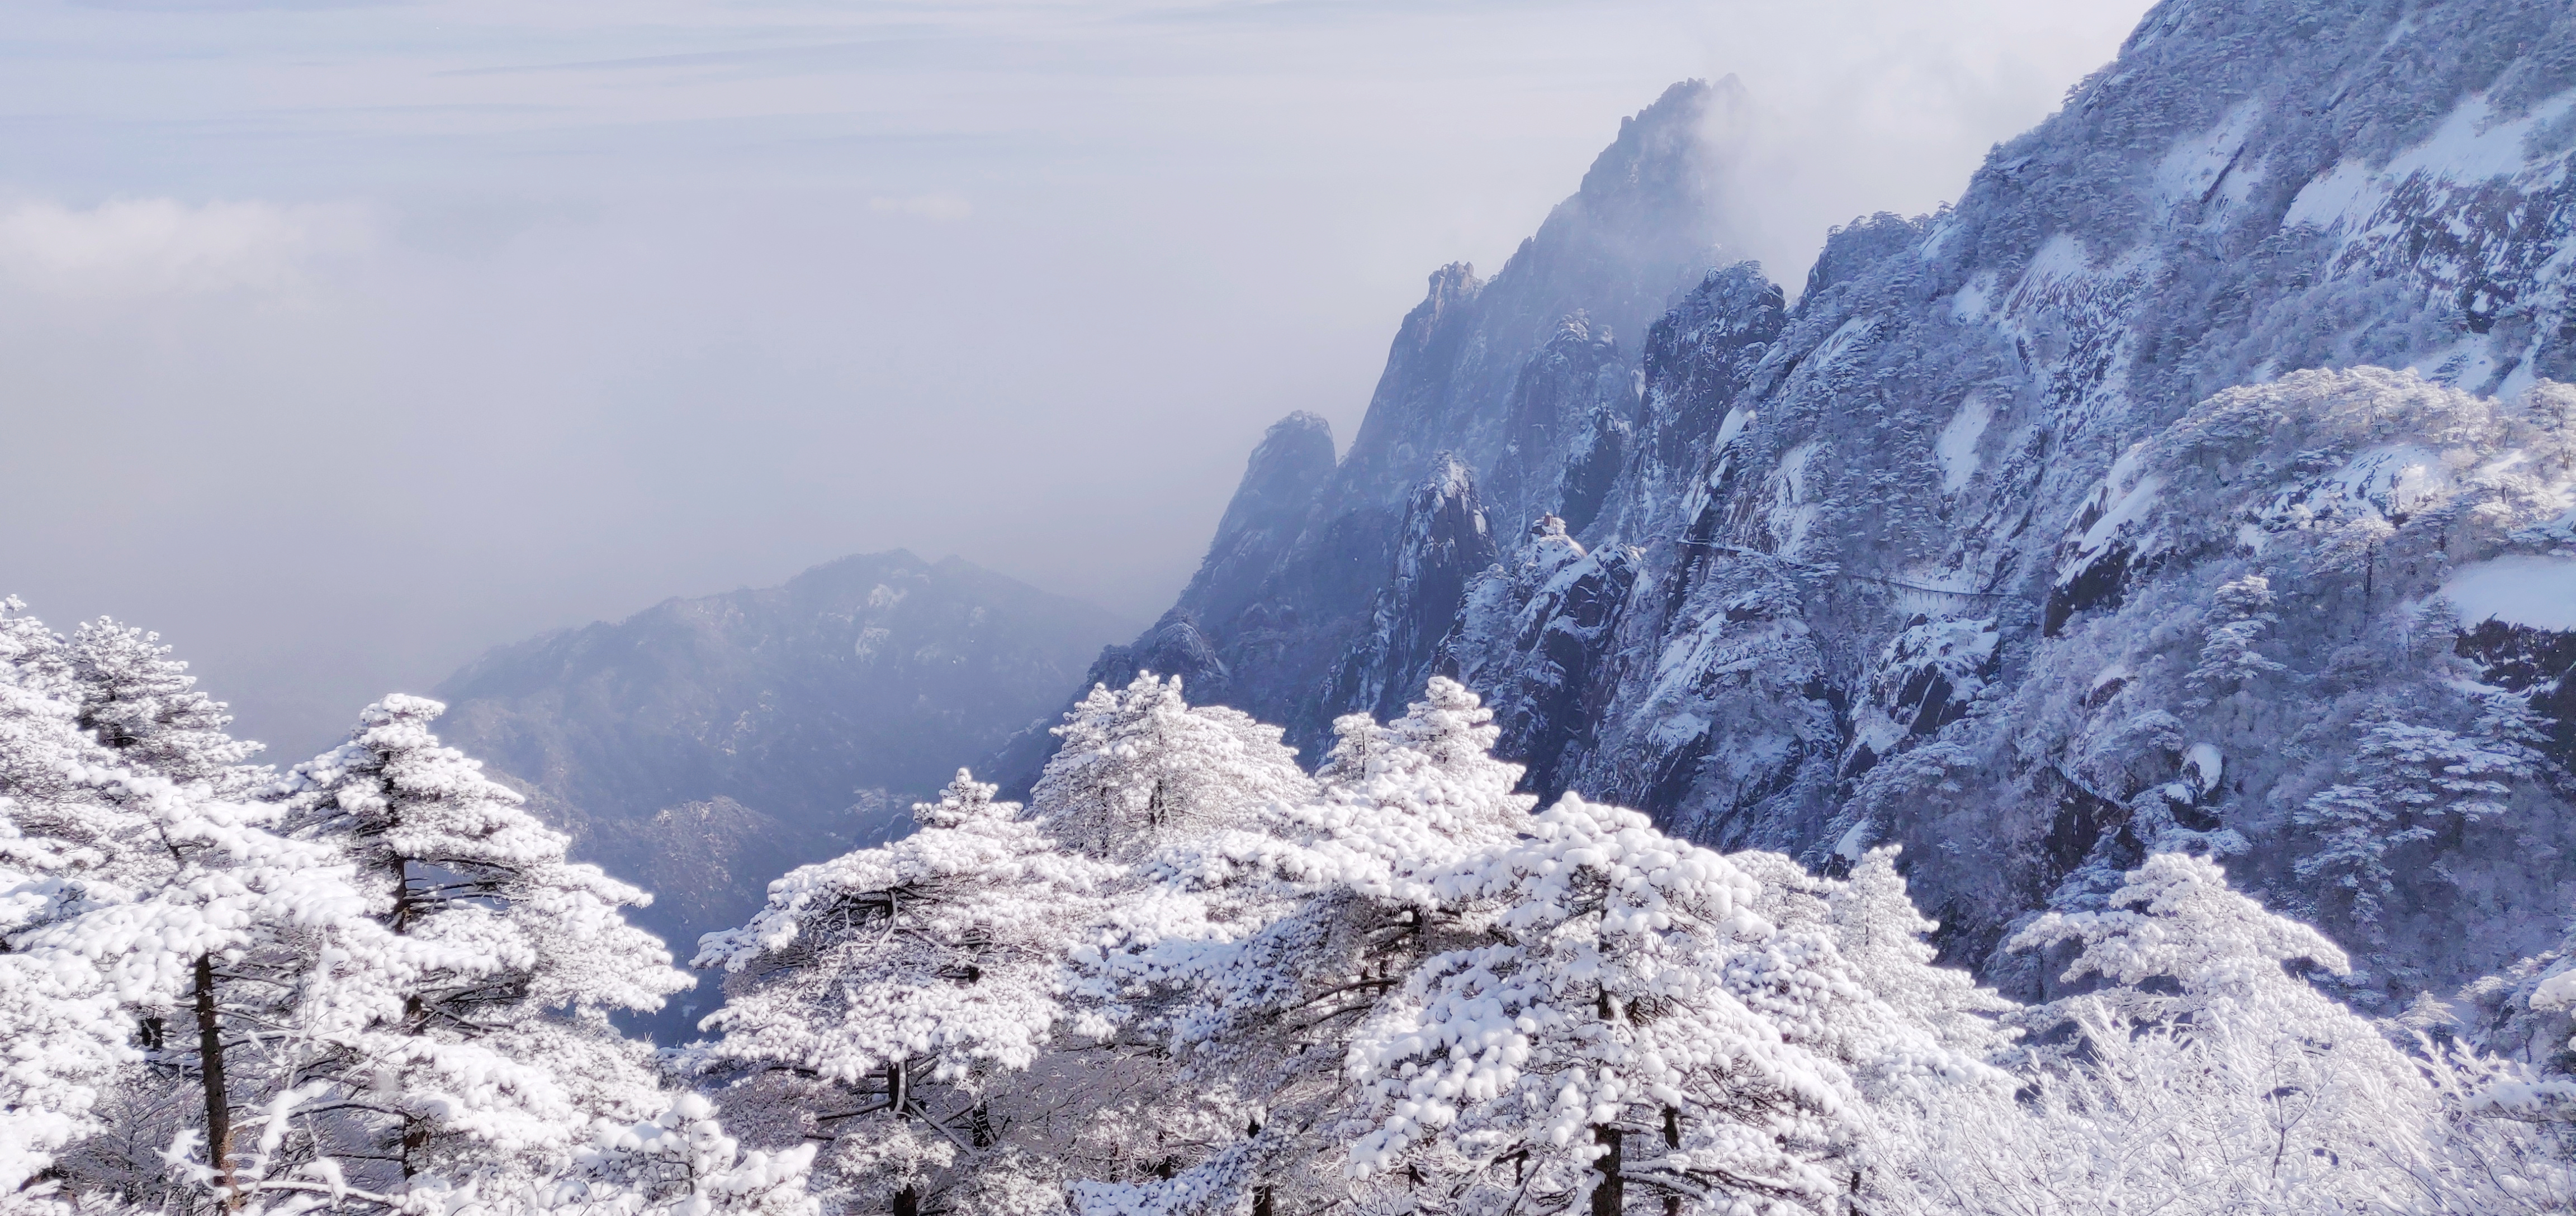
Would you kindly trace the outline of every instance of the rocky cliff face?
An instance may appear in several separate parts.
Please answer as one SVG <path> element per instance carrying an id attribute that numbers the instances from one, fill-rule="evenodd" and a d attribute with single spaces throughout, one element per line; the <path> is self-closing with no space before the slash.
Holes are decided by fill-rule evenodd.
<path id="1" fill-rule="evenodd" d="M 2355 994 L 2368 1001 L 2445 988 L 2548 943 L 2569 905 L 2569 633 L 2576 620 L 2576 465 L 2564 378 L 2576 377 L 2567 231 L 2576 214 L 2576 13 L 2511 0 L 2168 0 L 2054 118 L 1994 152 L 1954 208 L 1917 220 L 1880 215 L 1835 233 L 1794 307 L 1750 265 L 1712 272 L 1646 330 L 1593 328 L 1606 307 L 1556 292 L 1522 298 L 1572 304 L 1518 348 L 1479 328 L 1479 361 L 1458 318 L 1504 287 L 1446 271 L 1406 324 L 1357 444 L 1303 510 L 1272 512 L 1277 560 L 1210 568 L 1153 634 L 1105 663 L 1184 672 L 1197 694 L 1296 725 L 1309 748 L 1332 713 L 1379 706 L 1429 670 L 1455 671 L 1495 702 L 1535 785 L 1636 802 L 1703 841 L 1786 850 L 1828 866 L 1875 841 L 1900 841 L 1954 958 L 2036 992 L 2049 970 L 1993 949 L 2033 909 L 2087 904 L 2147 849 L 2208 851 L 2276 905 L 2317 918 L 2369 961 Z M 1481 574 L 1449 578 L 1470 534 L 1500 539 Z M 1621 181 L 1680 181 L 1635 159 L 1683 146 L 1639 140 Z"/>
<path id="2" fill-rule="evenodd" d="M 786 869 L 879 839 L 902 825 L 911 802 L 932 795 L 958 767 L 1052 712 L 1118 623 L 1107 614 L 951 558 L 934 564 L 900 551 L 849 558 L 812 569 L 778 587 L 666 602 L 621 621 L 556 632 L 495 651 L 450 678 L 437 693 L 451 704 L 441 734 L 529 790 L 549 819 L 575 833 L 575 854 L 658 893 L 655 905 L 637 917 L 686 958 L 701 933 L 740 924 L 759 905 L 768 882 Z M 677 1032 L 695 1020 L 678 1007 L 655 1028 Z"/>
<path id="3" fill-rule="evenodd" d="M 1628 120 L 1580 184 L 1489 281 L 1460 263 L 1432 274 L 1426 299 L 1403 319 L 1359 434 L 1338 464 L 1326 423 L 1304 413 L 1277 424 L 1255 452 L 1203 566 L 1172 610 L 1133 644 L 1105 652 L 1086 680 L 1122 685 L 1141 669 L 1183 676 L 1194 699 L 1255 706 L 1287 727 L 1290 743 L 1318 756 L 1335 713 L 1380 706 L 1406 680 L 1418 685 L 1468 576 L 1494 556 L 1481 518 L 1511 518 L 1560 505 L 1569 477 L 1605 496 L 1625 450 L 1621 403 L 1635 396 L 1636 344 L 1652 321 L 1729 254 L 1717 200 L 1726 183 L 1722 147 L 1747 108 L 1740 84 L 1681 83 Z M 1052 747 L 1041 733 L 1018 739 L 992 766 L 1007 787 L 1025 788 Z"/>

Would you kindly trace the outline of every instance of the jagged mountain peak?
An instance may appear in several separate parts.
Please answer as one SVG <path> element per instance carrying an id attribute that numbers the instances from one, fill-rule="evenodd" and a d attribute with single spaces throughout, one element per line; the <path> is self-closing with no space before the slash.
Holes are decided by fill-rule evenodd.
<path id="1" fill-rule="evenodd" d="M 2551 860 L 2576 846 L 2566 767 L 2576 635 L 2547 610 L 2473 622 L 2457 596 L 2543 570 L 2576 586 L 2564 464 L 2488 451 L 2542 443 L 2496 417 L 2575 417 L 2576 317 L 2567 253 L 2576 201 L 2576 8 L 2527 0 L 2167 0 L 2055 116 L 1992 151 L 1957 204 L 1925 217 L 1869 216 L 1832 232 L 1794 304 L 1754 266 L 1726 256 L 1718 199 L 1740 90 L 1685 84 L 1628 123 L 1583 184 L 1489 282 L 1449 267 L 1406 321 L 1353 447 L 1276 561 L 1197 583 L 1150 642 L 1160 657 L 1205 665 L 1196 692 L 1284 723 L 1310 754 L 1333 714 L 1394 703 L 1430 671 L 1453 672 L 1485 696 L 1534 789 L 1630 801 L 1698 840 L 1843 864 L 1873 841 L 1898 841 L 1954 957 L 2034 995 L 2052 979 L 1992 948 L 2037 909 L 2091 907 L 2147 847 L 2203 851 L 2373 961 L 2354 999 L 2407 999 L 2501 964 L 2554 932 Z M 2349 790 L 2404 779 L 2391 755 L 2431 738 L 2512 776 L 2505 793 L 2436 822 L 2384 822 Z"/>
<path id="2" fill-rule="evenodd" d="M 1466 263 L 1448 265 L 1431 276 L 1428 294 L 1401 324 L 1385 371 L 1336 484 L 1343 508 L 1369 503 L 1395 508 L 1436 450 L 1452 449 L 1480 476 L 1490 472 L 1513 437 L 1489 407 L 1511 391 L 1524 356 L 1548 342 L 1567 318 L 1578 315 L 1602 335 L 1638 334 L 1710 268 L 1736 260 L 1725 251 L 1735 238 L 1723 205 L 1735 135 L 1750 118 L 1742 87 L 1730 77 L 1716 85 L 1686 80 L 1622 124 L 1619 135 L 1596 159 L 1576 192 L 1559 204 L 1491 279 L 1480 281 Z"/>
<path id="3" fill-rule="evenodd" d="M 1246 485 L 1293 471 L 1301 477 L 1317 467 L 1328 473 L 1336 462 L 1336 445 L 1329 420 L 1314 412 L 1298 409 L 1266 428 L 1262 439 L 1247 462 Z"/>
<path id="4" fill-rule="evenodd" d="M 1713 178 L 1726 172 L 1722 151 L 1753 122 L 1753 96 L 1736 76 L 1730 74 L 1713 83 L 1695 78 L 1672 84 L 1655 102 L 1622 120 L 1616 139 L 1599 154 L 1587 170 L 1576 193 L 1557 206 L 1552 216 L 1579 209 L 1595 222 L 1615 222 L 1618 218 L 1650 215 L 1663 206 L 1705 198 Z"/>
<path id="5" fill-rule="evenodd" d="M 1405 328 L 1426 327 L 1435 323 L 1450 310 L 1473 300 L 1486 287 L 1487 281 L 1477 277 L 1473 264 L 1461 261 L 1446 264 L 1428 274 L 1425 299 L 1405 317 Z"/>
<path id="6" fill-rule="evenodd" d="M 1402 705 L 1403 683 L 1436 666 L 1446 630 L 1410 609 L 1377 611 L 1392 586 L 1408 606 L 1425 590 L 1447 595 L 1498 551 L 1488 512 L 1510 533 L 1567 503 L 1584 518 L 1601 509 L 1626 451 L 1636 389 L 1638 347 L 1626 343 L 1730 256 L 1722 199 L 1732 133 L 1750 114 L 1740 82 L 1681 81 L 1627 120 L 1572 193 L 1489 280 L 1461 261 L 1431 273 L 1423 300 L 1402 319 L 1365 419 L 1347 454 L 1324 475 L 1331 441 L 1317 423 L 1281 424 L 1262 440 L 1201 568 L 1171 611 L 1133 644 L 1106 650 L 1085 681 L 1122 685 L 1140 669 L 1184 677 L 1195 700 L 1264 707 L 1305 754 L 1320 757 L 1332 717 L 1351 709 Z M 1007 789 L 1026 788 L 1052 743 L 1031 733 L 1015 740 L 995 768 Z"/>
<path id="7" fill-rule="evenodd" d="M 1269 427 L 1246 463 L 1244 475 L 1220 522 L 1207 554 L 1183 597 L 1211 615 L 1228 616 L 1240 611 L 1256 588 L 1258 574 L 1273 565 L 1300 534 L 1317 497 L 1336 472 L 1336 449 L 1329 422 L 1318 414 L 1298 410 Z"/>
<path id="8" fill-rule="evenodd" d="M 2366 920 L 2333 904 L 2306 800 L 2374 762 L 2352 749 L 2353 705 L 2383 694 L 2412 717 L 2393 729 L 2472 733 L 2479 710 L 2423 687 L 2449 659 L 2379 651 L 2436 589 L 2435 550 L 2465 563 L 2498 545 L 2430 521 L 2446 511 L 2528 522 L 2550 515 L 2546 493 L 2458 477 L 2426 512 L 2332 513 L 2330 486 L 2398 475 L 2439 481 L 2451 416 L 2420 388 L 2429 381 L 2506 399 L 2567 364 L 2568 135 L 2550 126 L 2575 97 L 2561 80 L 2570 9 L 2500 2 L 2341 6 L 2207 0 L 2159 6 L 2121 60 L 2074 90 L 2064 111 L 1994 151 L 1957 205 L 1929 218 L 1874 217 L 1835 232 L 1794 309 L 1760 301 L 1747 275 L 1731 293 L 1694 292 L 1650 336 L 1631 457 L 1581 560 L 1560 579 L 1522 578 L 1509 558 L 1470 594 L 1454 649 L 1538 778 L 1640 801 L 1701 839 L 1833 857 L 1840 841 L 1901 840 L 1960 960 L 2019 967 L 1988 952 L 2015 918 L 2043 905 L 2081 906 L 2145 846 L 2232 849 L 2231 865 L 2412 972 L 2378 975 L 2389 996 L 2456 979 L 2538 939 L 2531 923 L 2480 914 L 2427 882 Z M 2149 510 L 2122 462 L 2177 433 L 2238 385 L 2273 385 L 2285 433 L 2358 393 L 2387 432 L 2381 444 L 2226 460 L 2224 480 L 2155 509 L 2205 518 L 2191 546 L 2139 547 L 2106 512 Z M 2199 650 L 2254 631 L 2225 606 L 2259 584 L 2296 603 L 2264 653 L 2300 675 L 2223 711 Z M 2458 834 L 2442 862 L 2465 883 L 2520 889 L 2536 880 L 2508 859 L 2556 844 L 2564 816 L 2528 786 L 2523 836 Z M 2183 759 L 2265 747 L 2248 716 L 2271 720 L 2305 767 L 2239 756 L 2226 785 L 2177 783 Z M 2423 944 L 2475 930 L 2483 953 L 2426 963 Z M 2371 364 L 2413 369 L 2315 381 L 2291 372 Z M 2553 643 L 2514 636 L 2515 653 L 2557 655 Z M 2349 527 L 2355 551 L 2314 535 Z M 2475 29 L 2476 47 L 2432 32 Z"/>
<path id="9" fill-rule="evenodd" d="M 1436 453 L 1429 469 L 1409 493 L 1396 538 L 1390 578 L 1375 598 L 1364 643 L 1348 648 L 1322 690 L 1322 703 L 1364 709 L 1383 719 L 1398 716 L 1431 676 L 1455 674 L 1456 665 L 1447 652 L 1454 630 L 1455 608 L 1470 583 L 1499 558 L 1500 551 L 1470 467 L 1456 453 Z"/>

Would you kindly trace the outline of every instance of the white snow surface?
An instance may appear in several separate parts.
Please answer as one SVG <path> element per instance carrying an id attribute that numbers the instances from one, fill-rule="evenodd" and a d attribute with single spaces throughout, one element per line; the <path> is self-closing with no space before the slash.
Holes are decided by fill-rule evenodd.
<path id="1" fill-rule="evenodd" d="M 2506 555 L 2464 566 L 2443 583 L 2443 593 L 2457 607 L 2463 620 L 2472 623 L 2492 620 L 2544 630 L 2576 630 L 2576 560 L 2530 555 Z"/>
<path id="2" fill-rule="evenodd" d="M 1864 819 L 1853 824 L 1839 839 L 1834 851 L 1836 856 L 1852 861 L 1861 860 L 1873 828 L 1869 820 Z"/>
<path id="3" fill-rule="evenodd" d="M 1952 301 L 1951 316 L 1959 322 L 1970 324 L 1984 321 L 1991 311 L 1993 294 L 1996 286 L 1996 275 L 1990 271 L 1979 274 L 1957 292 Z"/>
<path id="4" fill-rule="evenodd" d="M 2079 537 L 2072 557 L 2061 566 L 2059 582 L 2068 582 L 2118 541 L 2127 538 L 2140 553 L 2152 552 L 2158 544 L 2148 530 L 2162 501 L 2163 478 L 2142 472 L 2145 446 L 2133 447 L 2115 463 L 2098 493 L 2099 518 Z"/>
<path id="5" fill-rule="evenodd" d="M 2185 761 L 2194 772 L 2199 793 L 2206 794 L 2217 787 L 2223 772 L 2223 758 L 2218 748 L 2211 743 L 2201 742 L 2191 746 L 2185 753 Z"/>
<path id="6" fill-rule="evenodd" d="M 1935 451 L 1942 470 L 1944 492 L 1954 494 L 1966 486 L 1979 467 L 1978 445 L 1992 420 L 1992 406 L 1983 394 L 1972 393 L 1938 435 Z"/>
<path id="7" fill-rule="evenodd" d="M 2241 162 L 2241 151 L 2260 110 L 2249 103 L 2240 105 L 2210 130 L 2178 139 L 2158 165 L 2154 181 L 2154 197 L 2168 210 L 2197 205 L 2205 196 L 2232 205 L 2244 199 L 2256 174 Z"/>
<path id="8" fill-rule="evenodd" d="M 1729 410 L 1722 421 L 1711 450 L 1720 452 L 1737 437 L 1755 418 L 1755 411 L 1739 406 Z"/>
<path id="9" fill-rule="evenodd" d="M 2390 184 L 2419 173 L 2462 183 L 2518 174 L 2530 165 L 2525 152 L 2525 138 L 2536 127 L 2565 113 L 2576 94 L 2562 94 L 2522 118 L 2496 123 L 2492 105 L 2483 97 L 2470 97 L 2457 107 L 2431 137 L 2377 169 L 2349 159 L 2301 191 L 2282 221 L 2285 228 L 2307 223 L 2331 230 L 2339 224 L 2351 229 L 2370 219 L 2387 198 Z"/>

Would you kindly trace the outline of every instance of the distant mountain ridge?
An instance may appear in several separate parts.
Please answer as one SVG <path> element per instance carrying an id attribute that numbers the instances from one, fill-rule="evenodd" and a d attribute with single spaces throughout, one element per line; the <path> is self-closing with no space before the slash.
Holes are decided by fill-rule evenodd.
<path id="1" fill-rule="evenodd" d="M 700 933 L 735 925 L 757 907 L 767 883 L 790 867 L 876 840 L 904 825 L 908 806 L 1014 734 L 1048 722 L 1101 646 L 1126 628 L 1114 615 L 949 557 L 934 564 L 900 550 L 827 562 L 774 587 L 667 601 L 620 621 L 559 630 L 489 652 L 436 689 L 450 705 L 442 736 L 528 789 L 548 818 L 575 834 L 577 854 L 662 894 L 640 918 L 686 956 Z"/>

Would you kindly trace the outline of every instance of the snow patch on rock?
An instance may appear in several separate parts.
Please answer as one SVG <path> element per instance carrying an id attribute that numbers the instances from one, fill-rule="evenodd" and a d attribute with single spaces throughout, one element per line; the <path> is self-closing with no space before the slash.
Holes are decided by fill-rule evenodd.
<path id="1" fill-rule="evenodd" d="M 1943 492 L 1955 494 L 1966 486 L 1979 467 L 1978 445 L 1992 420 L 1992 407 L 1983 394 L 1970 394 L 1938 436 L 1935 450 L 1943 475 Z"/>
<path id="2" fill-rule="evenodd" d="M 2466 622 L 2474 623 L 2488 620 L 2552 631 L 2576 630 L 2576 560 L 2528 555 L 2506 555 L 2462 567 L 2443 583 L 2442 590 Z"/>

